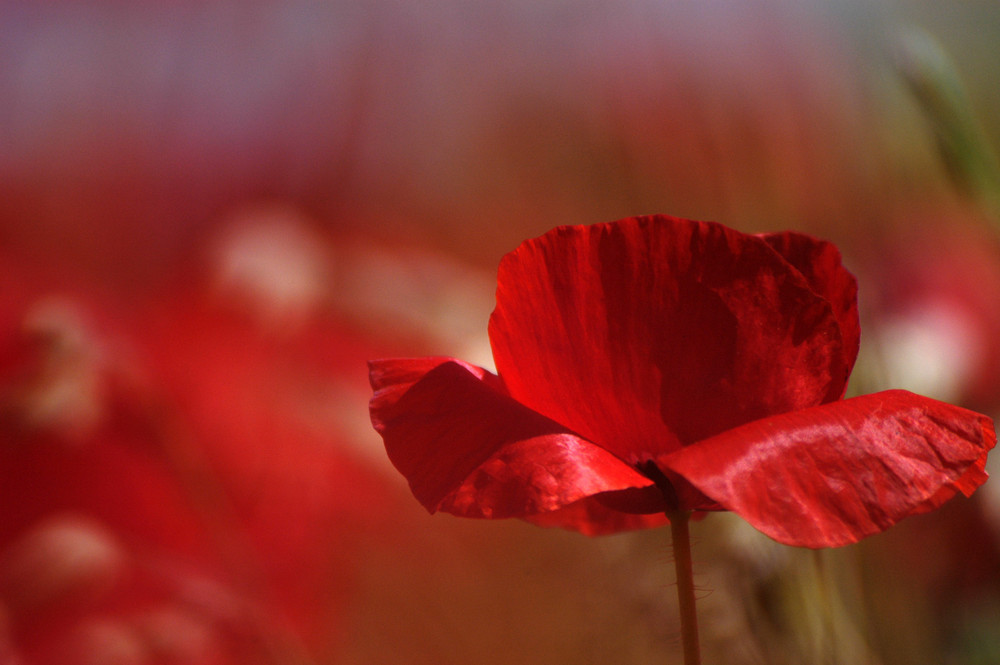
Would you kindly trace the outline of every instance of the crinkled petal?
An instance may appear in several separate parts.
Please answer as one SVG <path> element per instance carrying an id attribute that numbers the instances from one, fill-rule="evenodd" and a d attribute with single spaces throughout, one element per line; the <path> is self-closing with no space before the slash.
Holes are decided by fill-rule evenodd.
<path id="1" fill-rule="evenodd" d="M 561 425 L 513 400 L 503 390 L 499 379 L 487 371 L 448 359 L 433 358 L 412 360 L 384 360 L 370 363 L 370 376 L 375 393 L 370 406 L 373 423 L 382 436 L 391 461 L 407 479 L 416 498 L 431 512 L 440 510 L 467 517 L 521 517 L 557 509 L 596 493 L 651 485 L 651 481 L 603 449 L 583 439 Z"/>
<path id="2" fill-rule="evenodd" d="M 857 303 L 857 283 L 855 277 L 843 267 L 839 250 L 832 243 L 803 234 L 790 231 L 760 235 L 766 242 L 802 273 L 814 291 L 830 303 L 839 324 L 843 343 L 842 348 L 846 370 L 843 386 L 832 385 L 829 401 L 842 398 L 846 387 L 846 379 L 854 365 L 860 346 L 860 327 Z"/>
<path id="3" fill-rule="evenodd" d="M 907 516 L 935 508 L 959 491 L 969 494 L 985 480 L 985 455 L 997 442 L 992 420 L 983 415 L 904 391 L 891 390 L 763 419 L 725 432 L 661 459 L 660 463 L 678 473 L 710 497 L 774 539 L 787 544 L 817 548 L 845 545 L 883 530 Z"/>
<path id="4" fill-rule="evenodd" d="M 514 398 L 634 464 L 752 420 L 822 403 L 830 393 L 841 390 L 846 374 L 840 327 L 829 303 L 811 287 L 804 275 L 760 237 L 740 233 L 718 224 L 655 216 L 590 226 L 561 227 L 524 244 L 503 259 L 499 272 L 496 308 L 490 320 L 490 337 L 499 373 Z"/>
<path id="5" fill-rule="evenodd" d="M 960 493 L 967 497 L 971 496 L 974 491 L 987 480 L 989 476 L 985 469 L 989 451 L 985 451 L 979 460 L 975 463 L 956 481 L 939 489 L 937 493 L 930 497 L 922 503 L 915 507 L 913 514 L 929 512 L 936 509 L 955 496 Z"/>

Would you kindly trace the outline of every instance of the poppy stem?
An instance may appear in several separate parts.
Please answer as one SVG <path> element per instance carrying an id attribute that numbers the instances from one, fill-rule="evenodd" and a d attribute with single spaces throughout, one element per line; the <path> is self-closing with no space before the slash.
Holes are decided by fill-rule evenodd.
<path id="1" fill-rule="evenodd" d="M 696 609 L 689 527 L 690 511 L 673 510 L 667 512 L 670 523 L 676 575 L 684 660 L 684 665 L 700 665 L 701 661 Z"/>

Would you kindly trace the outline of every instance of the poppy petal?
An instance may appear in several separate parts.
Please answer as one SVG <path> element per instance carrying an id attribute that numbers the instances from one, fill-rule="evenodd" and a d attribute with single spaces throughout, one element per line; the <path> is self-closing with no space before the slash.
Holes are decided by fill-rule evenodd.
<path id="1" fill-rule="evenodd" d="M 842 398 L 846 384 L 846 379 L 854 365 L 860 347 L 860 327 L 857 300 L 857 283 L 855 277 L 843 267 L 839 250 L 832 243 L 796 232 L 784 232 L 760 235 L 770 246 L 801 272 L 815 292 L 830 303 L 840 326 L 846 372 L 844 384 L 838 391 L 834 385 L 828 401 Z"/>
<path id="2" fill-rule="evenodd" d="M 997 442 L 992 421 L 986 416 L 901 390 L 891 390 L 771 417 L 735 428 L 661 459 L 660 463 L 680 474 L 706 494 L 775 540 L 791 545 L 817 548 L 845 545 L 882 531 L 907 516 L 930 510 L 960 491 L 968 495 L 985 480 L 985 455 Z"/>
<path id="3" fill-rule="evenodd" d="M 651 481 L 606 451 L 510 398 L 503 390 L 499 379 L 485 370 L 446 358 L 409 360 L 386 360 L 369 363 L 374 394 L 370 407 L 373 423 L 383 438 L 390 460 L 407 479 L 416 498 L 431 512 L 440 510 L 467 517 L 520 517 L 556 509 L 596 493 L 651 485 Z"/>
<path id="4" fill-rule="evenodd" d="M 816 293 L 803 275 L 759 237 L 741 233 L 717 224 L 655 215 L 590 226 L 561 227 L 522 245 L 502 260 L 498 278 L 497 305 L 489 324 L 495 362 L 511 395 L 521 403 L 563 424 L 634 465 L 751 420 L 822 403 L 831 392 L 841 391 L 846 375 L 839 324 L 828 301 Z"/>

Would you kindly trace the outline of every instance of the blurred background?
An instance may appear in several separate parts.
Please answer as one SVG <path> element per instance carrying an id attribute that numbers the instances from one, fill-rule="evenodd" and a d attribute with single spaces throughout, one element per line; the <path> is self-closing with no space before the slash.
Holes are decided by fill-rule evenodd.
<path id="1" fill-rule="evenodd" d="M 560 224 L 584 224 L 655 212 L 719 221 L 746 231 L 800 229 L 835 241 L 859 279 L 864 337 L 851 392 L 903 387 L 996 415 L 1000 412 L 1000 61 L 1000 8 L 994 0 L 753 0 L 749 2 L 435 1 L 0 2 L 0 664 L 85 664 L 680 663 L 669 537 L 663 530 L 592 539 L 515 522 L 475 522 L 425 514 L 388 462 L 367 417 L 367 358 L 445 354 L 490 366 L 486 329 L 498 260 L 520 242 Z M 983 664 L 1000 662 L 1000 491 L 988 483 L 978 493 L 848 548 L 816 553 L 779 546 L 728 514 L 711 515 L 693 527 L 705 661 L 738 664 Z"/>

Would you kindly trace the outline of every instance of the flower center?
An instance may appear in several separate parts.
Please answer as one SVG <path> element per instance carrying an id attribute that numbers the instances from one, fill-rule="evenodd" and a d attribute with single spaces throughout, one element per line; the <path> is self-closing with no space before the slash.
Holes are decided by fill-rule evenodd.
<path id="1" fill-rule="evenodd" d="M 641 473 L 652 480 L 657 488 L 662 492 L 668 512 L 679 510 L 679 499 L 674 485 L 658 466 L 651 460 L 638 464 L 636 468 Z"/>

